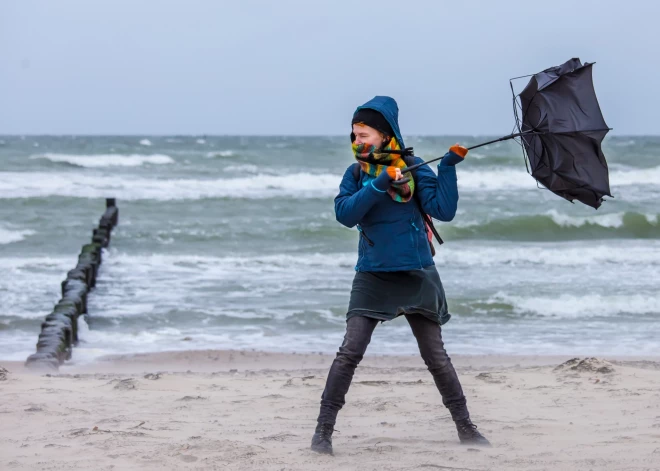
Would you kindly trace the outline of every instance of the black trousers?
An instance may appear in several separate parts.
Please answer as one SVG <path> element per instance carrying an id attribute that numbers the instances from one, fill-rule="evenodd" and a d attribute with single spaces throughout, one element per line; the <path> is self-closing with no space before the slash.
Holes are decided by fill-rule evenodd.
<path id="1" fill-rule="evenodd" d="M 338 413 L 345 403 L 345 396 L 349 388 L 356 368 L 361 360 L 370 342 L 372 334 L 379 321 L 368 317 L 359 316 L 348 319 L 345 337 L 330 369 L 322 396 L 320 412 L 318 419 L 319 423 L 335 424 Z M 454 421 L 469 418 L 465 399 L 460 382 L 442 341 L 440 325 L 418 314 L 407 314 L 405 316 L 417 341 L 422 358 L 427 366 L 442 397 L 443 404 L 448 408 Z"/>

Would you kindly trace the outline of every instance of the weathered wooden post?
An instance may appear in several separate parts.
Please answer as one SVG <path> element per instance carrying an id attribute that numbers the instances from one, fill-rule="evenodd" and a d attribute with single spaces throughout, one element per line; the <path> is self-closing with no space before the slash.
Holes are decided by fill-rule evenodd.
<path id="1" fill-rule="evenodd" d="M 99 267 L 102 262 L 102 249 L 108 247 L 110 241 L 112 229 L 118 224 L 118 211 L 115 198 L 107 198 L 106 203 L 106 210 L 100 219 L 98 227 L 94 229 L 91 243 L 83 245 L 76 267 L 68 272 L 66 278 L 61 284 L 62 297 L 41 325 L 41 330 L 36 347 L 37 351 L 26 359 L 26 366 L 33 368 L 57 369 L 64 361 L 71 358 L 73 347 L 78 343 L 78 321 L 80 316 L 87 314 L 87 300 L 90 290 L 95 286 Z"/>

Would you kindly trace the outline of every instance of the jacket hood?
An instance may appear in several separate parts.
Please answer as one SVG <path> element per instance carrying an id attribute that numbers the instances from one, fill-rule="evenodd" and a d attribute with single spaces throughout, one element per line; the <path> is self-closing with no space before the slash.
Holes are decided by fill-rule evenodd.
<path id="1" fill-rule="evenodd" d="M 356 112 L 362 109 L 372 109 L 381 113 L 388 122 L 392 128 L 394 135 L 402 149 L 405 147 L 401 134 L 398 122 L 398 106 L 396 102 L 393 98 L 386 96 L 377 96 L 357 108 Z"/>

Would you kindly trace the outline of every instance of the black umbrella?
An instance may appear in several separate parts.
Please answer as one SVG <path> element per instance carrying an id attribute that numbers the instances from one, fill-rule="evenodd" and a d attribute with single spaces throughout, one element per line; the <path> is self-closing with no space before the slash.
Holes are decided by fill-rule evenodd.
<path id="1" fill-rule="evenodd" d="M 574 58 L 559 66 L 550 68 L 533 75 L 526 87 L 518 96 L 514 95 L 514 111 L 518 133 L 467 148 L 471 149 L 520 136 L 529 172 L 541 184 L 554 193 L 570 201 L 577 200 L 595 208 L 599 207 L 605 195 L 610 196 L 608 169 L 601 147 L 602 140 L 610 129 L 606 125 L 596 97 L 592 79 L 592 63 L 581 64 L 580 59 Z M 403 171 L 413 171 L 421 165 L 440 160 L 442 157 L 403 169 Z"/>

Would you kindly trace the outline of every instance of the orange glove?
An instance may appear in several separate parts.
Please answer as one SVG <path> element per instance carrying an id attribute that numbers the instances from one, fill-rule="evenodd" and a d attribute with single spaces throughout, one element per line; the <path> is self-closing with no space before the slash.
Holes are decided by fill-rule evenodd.
<path id="1" fill-rule="evenodd" d="M 458 144 L 454 144 L 456 145 L 450 147 L 449 152 L 446 153 L 439 164 L 439 166 L 453 166 L 463 161 L 465 156 L 468 152 L 468 149 Z"/>
<path id="2" fill-rule="evenodd" d="M 457 143 L 449 148 L 450 151 L 453 152 L 463 158 L 467 155 L 468 151 L 468 149 L 462 146 L 461 146 Z"/>
<path id="3" fill-rule="evenodd" d="M 396 167 L 388 166 L 386 170 L 388 174 L 392 180 L 396 180 L 401 179 L 402 175 L 400 169 Z"/>

